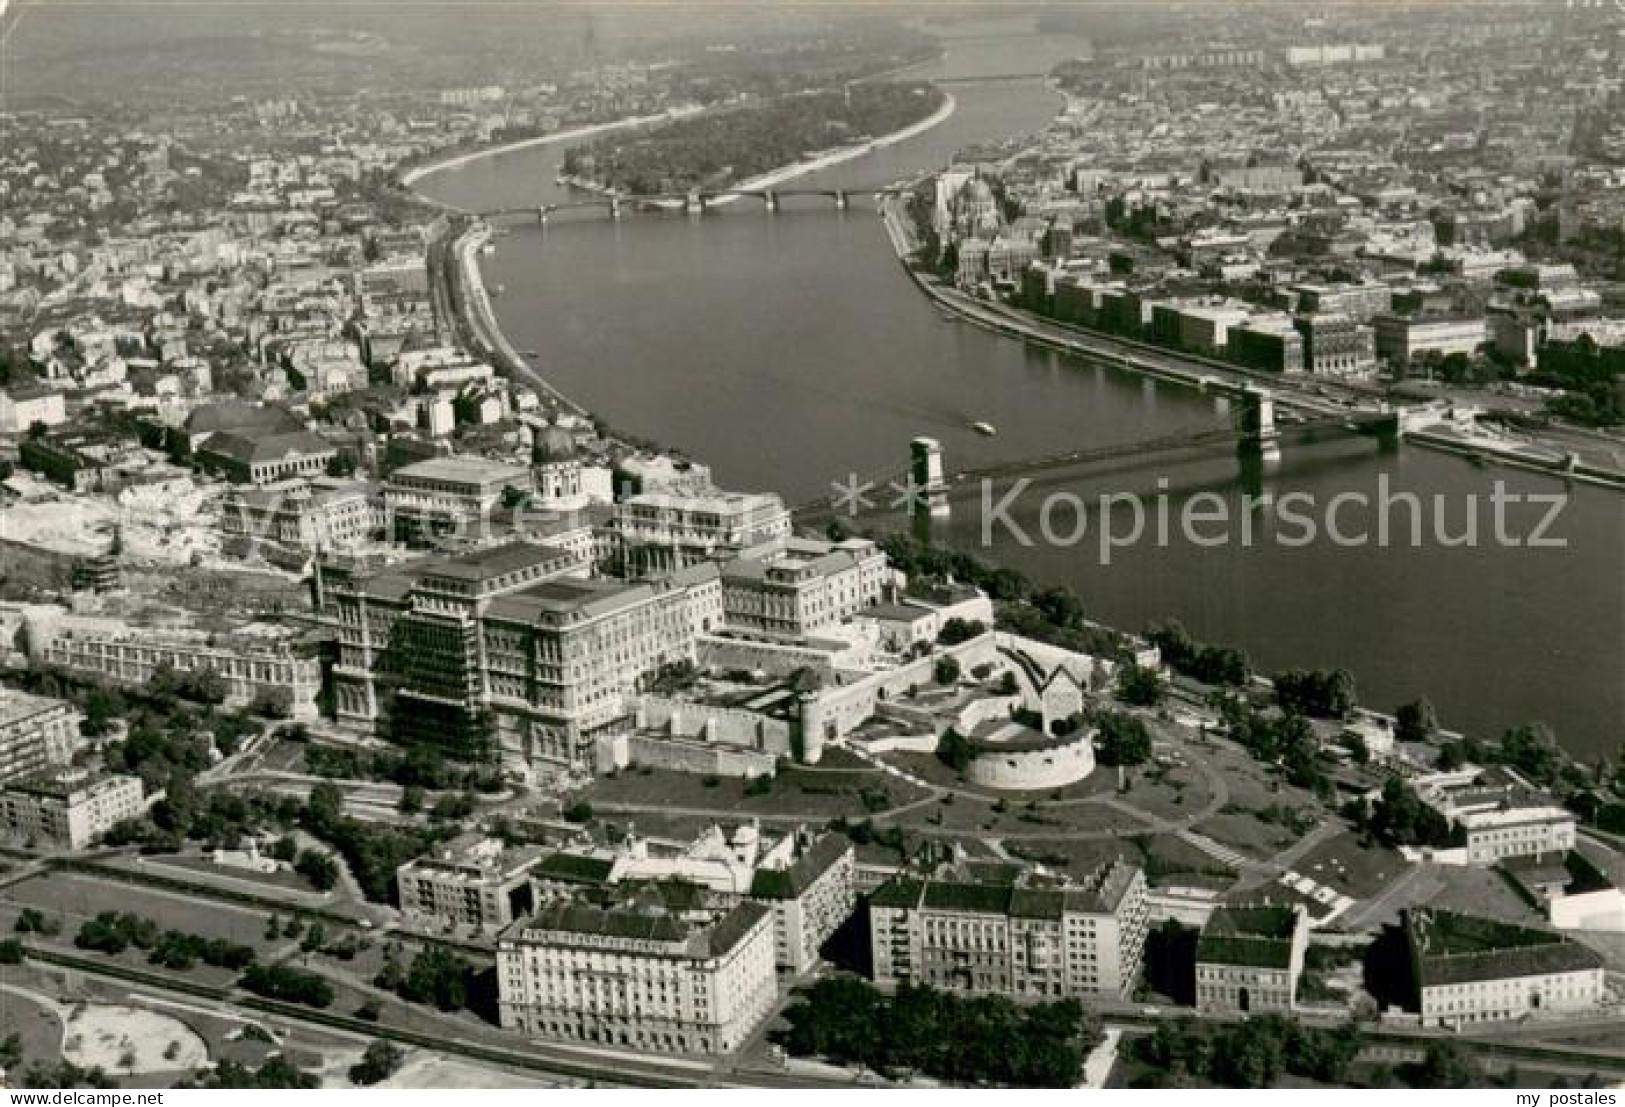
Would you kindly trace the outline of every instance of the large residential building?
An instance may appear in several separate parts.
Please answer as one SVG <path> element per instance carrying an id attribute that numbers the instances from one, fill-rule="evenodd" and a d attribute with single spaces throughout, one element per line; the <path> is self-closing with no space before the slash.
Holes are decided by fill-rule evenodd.
<path id="1" fill-rule="evenodd" d="M 876 891 L 868 901 L 874 979 L 884 987 L 909 982 L 945 989 L 1026 998 L 1101 996 L 1121 997 L 1131 993 L 1140 971 L 1149 918 L 1145 878 L 1140 869 L 1119 862 L 1103 868 L 1080 885 L 1023 874 L 1007 879 L 939 879 L 900 874 Z"/>
<path id="2" fill-rule="evenodd" d="M 772 909 L 776 961 L 780 968 L 799 975 L 813 966 L 826 940 L 853 915 L 856 905 L 856 868 L 851 841 L 839 834 L 813 835 L 801 829 L 774 839 L 752 825 L 741 825 L 728 834 L 714 824 L 691 842 L 680 846 L 633 835 L 614 847 L 550 854 L 536 866 L 535 877 L 539 899 L 641 883 L 680 883 L 704 889 L 715 902 L 736 902 L 749 897 Z"/>
<path id="3" fill-rule="evenodd" d="M 1317 313 L 1298 317 L 1296 325 L 1303 338 L 1303 366 L 1306 371 L 1314 375 L 1357 376 L 1368 374 L 1376 368 L 1374 334 L 1371 328 L 1356 322 L 1353 317 L 1339 313 Z"/>
<path id="4" fill-rule="evenodd" d="M 466 533 L 484 528 L 508 492 L 526 496 L 534 490 L 531 475 L 527 468 L 477 457 L 432 458 L 403 466 L 392 473 L 382 488 L 385 513 L 392 536 L 402 540 L 419 540 L 449 533 Z"/>
<path id="5" fill-rule="evenodd" d="M 730 630 L 800 638 L 845 621 L 881 599 L 892 576 L 887 557 L 871 540 L 857 538 L 835 543 L 789 537 L 777 550 L 762 557 L 746 557 L 725 564 L 721 571 L 725 620 Z"/>
<path id="6" fill-rule="evenodd" d="M 497 979 L 502 1027 L 557 1040 L 654 1051 L 721 1055 L 738 1049 L 772 1009 L 777 999 L 772 912 L 760 903 L 744 902 L 719 910 L 668 905 L 658 887 L 646 886 L 604 907 L 577 900 L 546 905 L 535 916 L 517 922 L 501 935 L 497 952 Z"/>
<path id="7" fill-rule="evenodd" d="M 401 909 L 406 919 L 438 925 L 471 928 L 495 933 L 534 910 L 535 902 L 530 873 L 544 854 L 539 847 L 505 848 L 501 840 L 470 834 L 441 845 L 431 854 L 411 860 L 396 870 Z"/>
<path id="8" fill-rule="evenodd" d="M 1389 285 L 1375 282 L 1360 284 L 1302 284 L 1293 286 L 1291 292 L 1297 296 L 1297 311 L 1309 313 L 1330 313 L 1346 315 L 1361 323 L 1368 323 L 1374 315 L 1390 311 L 1393 301 L 1393 290 Z"/>
<path id="9" fill-rule="evenodd" d="M 1296 373 L 1304 370 L 1304 340 L 1288 315 L 1256 315 L 1242 325 L 1231 328 L 1228 335 L 1228 356 L 1236 363 L 1260 370 L 1282 373 Z"/>
<path id="10" fill-rule="evenodd" d="M 148 684 L 163 666 L 179 673 L 212 672 L 224 682 L 228 702 L 244 705 L 258 698 L 288 696 L 290 711 L 297 716 L 314 715 L 316 698 L 321 688 L 321 662 L 284 629 L 266 624 L 248 624 L 229 632 L 211 633 L 200 629 L 133 625 L 117 619 L 47 613 L 28 620 L 31 649 L 38 663 L 103 676 L 117 683 L 134 686 Z"/>
<path id="11" fill-rule="evenodd" d="M 790 513 L 777 495 L 736 493 L 712 490 L 697 494 L 645 493 L 628 497 L 617 505 L 615 520 L 621 558 L 627 575 L 635 577 L 657 576 L 706 561 L 727 560 L 758 546 L 790 536 Z"/>
<path id="12" fill-rule="evenodd" d="M 339 643 L 332 677 L 336 713 L 340 721 L 371 728 L 388 718 L 398 734 L 411 733 L 469 756 L 502 754 L 509 762 L 592 768 L 595 735 L 625 722 L 630 712 L 627 696 L 664 666 L 694 659 L 696 635 L 722 623 L 721 589 L 715 565 L 701 566 L 663 581 L 636 584 L 570 578 L 577 562 L 569 553 L 521 542 L 458 555 L 423 558 L 369 574 L 335 561 L 318 564 L 315 589 L 318 618 Z"/>
<path id="13" fill-rule="evenodd" d="M 855 849 L 849 839 L 837 834 L 826 834 L 807 844 L 797 835 L 797 853 L 785 863 L 776 859 L 756 867 L 749 895 L 773 910 L 777 965 L 795 974 L 805 973 L 817 963 L 823 945 L 854 913 L 857 901 Z"/>
<path id="14" fill-rule="evenodd" d="M 1594 1010 L 1605 996 L 1604 959 L 1588 947 L 1554 932 L 1442 910 L 1428 908 L 1405 911 L 1403 926 L 1408 947 L 1415 1001 L 1424 1026 L 1464 1027 L 1480 1023 L 1516 1020 L 1547 1012 L 1570 1013 Z"/>
<path id="15" fill-rule="evenodd" d="M 1432 352 L 1442 357 L 1457 353 L 1470 355 L 1489 339 L 1488 323 L 1485 317 L 1412 316 L 1384 313 L 1372 318 L 1376 354 L 1395 364 L 1403 365 L 1425 353 Z"/>
<path id="16" fill-rule="evenodd" d="M 143 812 L 143 786 L 139 777 L 118 775 L 97 775 L 79 771 L 61 771 L 8 782 L 0 790 L 0 831 L 13 841 L 40 847 L 75 850 L 84 848 L 118 822 L 136 817 Z"/>
<path id="17" fill-rule="evenodd" d="M 1263 904 L 1217 906 L 1202 929 L 1196 951 L 1195 1007 L 1202 1013 L 1290 1012 L 1293 1008 L 1308 941 L 1308 919 L 1301 907 Z"/>
<path id="18" fill-rule="evenodd" d="M 0 687 L 0 782 L 38 774 L 51 766 L 68 764 L 79 741 L 79 715 L 71 705 L 64 701 Z"/>

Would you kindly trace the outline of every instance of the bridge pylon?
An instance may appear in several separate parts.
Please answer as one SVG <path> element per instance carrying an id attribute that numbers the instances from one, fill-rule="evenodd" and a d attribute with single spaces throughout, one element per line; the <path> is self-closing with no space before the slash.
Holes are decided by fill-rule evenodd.
<path id="1" fill-rule="evenodd" d="M 950 515 L 950 506 L 948 498 L 948 485 L 944 475 L 941 444 L 936 438 L 922 436 L 912 439 L 910 446 L 911 458 L 910 481 L 920 491 L 909 503 L 910 516 L 926 514 L 933 518 L 944 518 Z"/>
<path id="2" fill-rule="evenodd" d="M 686 194 L 684 201 L 684 213 L 690 215 L 700 215 L 706 213 L 706 201 L 704 195 L 696 191 L 691 191 Z"/>
<path id="3" fill-rule="evenodd" d="M 622 218 L 623 212 L 621 200 L 619 196 L 615 194 L 611 194 L 609 198 L 609 212 L 612 219 L 619 220 Z"/>
<path id="4" fill-rule="evenodd" d="M 844 190 L 836 190 L 834 194 L 835 206 L 838 211 L 843 211 L 848 209 L 849 205 L 848 193 Z"/>
<path id="5" fill-rule="evenodd" d="M 1242 390 L 1239 397 L 1240 405 L 1237 417 L 1238 449 L 1241 453 L 1258 457 L 1267 462 L 1278 462 L 1281 458 L 1278 430 L 1275 419 L 1273 395 L 1266 389 L 1250 385 Z"/>
<path id="6" fill-rule="evenodd" d="M 769 213 L 778 213 L 780 204 L 777 192 L 772 190 L 767 190 L 763 195 L 765 210 Z"/>

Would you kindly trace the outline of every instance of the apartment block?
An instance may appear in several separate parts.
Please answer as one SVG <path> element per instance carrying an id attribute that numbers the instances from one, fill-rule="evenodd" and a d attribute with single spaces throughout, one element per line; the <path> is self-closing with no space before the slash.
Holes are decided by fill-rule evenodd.
<path id="1" fill-rule="evenodd" d="M 1144 874 L 1140 869 L 1117 861 L 1078 885 L 1022 873 L 1010 880 L 968 880 L 956 875 L 943 879 L 898 874 L 869 898 L 872 964 L 876 982 L 887 987 L 907 981 L 943 989 L 1026 998 L 1101 996 L 1123 997 L 1131 992 L 1140 971 L 1149 918 Z"/>
<path id="2" fill-rule="evenodd" d="M 80 740 L 78 713 L 68 702 L 0 687 L 0 782 L 38 774 L 51 766 L 68 764 Z"/>
<path id="3" fill-rule="evenodd" d="M 496 957 L 500 1018 L 503 1028 L 553 1040 L 654 1051 L 722 1055 L 738 1050 L 772 1009 L 777 999 L 772 912 L 759 903 L 745 902 L 717 911 L 678 909 L 663 900 L 659 889 L 646 887 L 621 901 L 601 906 L 581 900 L 553 904 L 512 925 L 500 938 Z"/>
<path id="4" fill-rule="evenodd" d="M 70 850 L 82 849 L 117 823 L 140 815 L 143 810 L 143 784 L 134 776 L 92 774 L 81 771 L 60 771 L 7 782 L 0 790 L 0 830 L 13 841 L 41 847 Z"/>

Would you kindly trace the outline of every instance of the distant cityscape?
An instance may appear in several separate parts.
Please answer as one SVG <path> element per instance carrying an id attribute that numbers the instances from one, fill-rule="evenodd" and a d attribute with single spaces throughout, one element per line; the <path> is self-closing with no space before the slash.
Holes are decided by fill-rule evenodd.
<path id="1" fill-rule="evenodd" d="M 1538 722 L 1464 735 L 1425 698 L 1367 704 L 1348 668 L 1302 663 L 1264 672 L 1236 645 L 1198 640 L 1176 620 L 1111 628 L 1069 588 L 941 540 L 950 482 L 935 438 L 896 443 L 906 500 L 886 519 L 718 480 L 708 462 L 611 425 L 502 332 L 508 302 L 482 262 L 554 201 L 477 214 L 429 197 L 422 181 L 495 152 L 557 139 L 576 219 L 704 220 L 735 198 L 775 216 L 797 177 L 927 135 L 956 110 L 952 81 L 1038 83 L 1056 93 L 1054 120 L 871 191 L 808 184 L 831 215 L 862 204 L 918 294 L 947 319 L 1235 403 L 1241 453 L 1268 465 L 1287 430 L 1370 433 L 1616 495 L 1625 478 L 1625 15 L 1599 5 L 1301 11 L 1269 7 L 747 13 L 509 10 L 439 54 L 432 10 L 391 29 L 341 6 L 293 28 L 267 13 L 167 15 L 125 55 L 47 4 L 0 6 L 0 48 L 23 61 L 0 91 L 0 964 L 0 1082 L 9 1088 L 1139 1087 L 1605 1088 L 1625 1073 L 1625 746 L 1581 757 Z M 1078 35 L 1078 56 L 1040 74 L 920 75 L 962 42 Z M 200 60 L 120 100 L 120 72 L 180 34 Z M 1000 472 L 1054 460 L 1017 440 Z"/>

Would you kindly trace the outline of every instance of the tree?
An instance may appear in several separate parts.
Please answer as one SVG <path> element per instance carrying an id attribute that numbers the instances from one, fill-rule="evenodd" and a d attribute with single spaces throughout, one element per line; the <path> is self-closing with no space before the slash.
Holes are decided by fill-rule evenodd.
<path id="1" fill-rule="evenodd" d="M 1061 586 L 1043 589 L 1032 597 L 1032 604 L 1049 623 L 1056 627 L 1069 628 L 1080 626 L 1083 618 L 1083 609 L 1081 601 L 1071 589 Z"/>
<path id="2" fill-rule="evenodd" d="M 239 980 L 239 986 L 252 993 L 270 999 L 301 1004 L 318 1008 L 325 1008 L 331 1005 L 334 995 L 332 987 L 325 979 L 312 973 L 282 965 L 255 965 L 249 967 Z"/>
<path id="3" fill-rule="evenodd" d="M 1399 707 L 1395 713 L 1395 736 L 1397 741 L 1407 743 L 1423 743 L 1431 739 L 1438 726 L 1435 708 L 1425 696 L 1417 700 Z"/>
<path id="4" fill-rule="evenodd" d="M 1109 766 L 1130 766 L 1142 764 L 1151 758 L 1152 752 L 1152 739 L 1143 721 L 1137 717 L 1123 713 L 1108 711 L 1101 714 L 1097 722 L 1096 749 L 1099 763 Z"/>
<path id="5" fill-rule="evenodd" d="M 1118 698 L 1130 706 L 1151 707 L 1161 703 L 1166 693 L 1166 685 L 1162 677 L 1155 669 L 1142 667 L 1132 662 L 1121 667 L 1117 675 L 1116 690 Z"/>
<path id="6" fill-rule="evenodd" d="M 1482 1077 L 1482 1069 L 1456 1042 L 1437 1041 L 1428 1043 L 1422 1060 L 1413 1070 L 1411 1082 L 1415 1087 L 1440 1089 L 1473 1087 Z"/>
<path id="7" fill-rule="evenodd" d="M 471 964 L 442 946 L 433 946 L 420 951 L 413 959 L 397 989 L 402 998 L 414 1002 L 431 1004 L 443 1011 L 455 1011 L 467 1006 L 470 979 L 475 971 Z"/>
<path id="8" fill-rule="evenodd" d="M 937 643 L 948 646 L 956 645 L 974 638 L 984 633 L 986 628 L 980 621 L 951 617 L 944 622 L 937 636 Z"/>
<path id="9" fill-rule="evenodd" d="M 257 693 L 249 706 L 250 711 L 266 719 L 279 720 L 292 718 L 293 700 L 291 689 L 283 687 L 263 689 Z"/>
<path id="10" fill-rule="evenodd" d="M 977 754 L 973 744 L 953 727 L 949 727 L 940 736 L 934 753 L 939 760 L 957 773 L 963 773 Z"/>
<path id="11" fill-rule="evenodd" d="M 1289 670 L 1276 674 L 1273 678 L 1276 702 L 1283 710 L 1328 719 L 1343 719 L 1348 717 L 1356 705 L 1354 677 L 1345 669 L 1330 670 Z"/>
<path id="12" fill-rule="evenodd" d="M 421 786 L 413 784 L 404 787 L 397 806 L 400 813 L 407 815 L 414 815 L 422 811 L 425 796 L 424 790 Z"/>
<path id="13" fill-rule="evenodd" d="M 327 781 L 323 781 L 312 787 L 307 799 L 306 818 L 313 827 L 330 827 L 342 820 L 343 802 L 342 794 L 337 786 Z"/>
<path id="14" fill-rule="evenodd" d="M 961 674 L 961 667 L 959 661 L 954 657 L 945 655 L 937 659 L 933 667 L 933 677 L 938 684 L 947 686 L 957 683 Z"/>
<path id="15" fill-rule="evenodd" d="M 1555 781 L 1565 760 L 1558 748 L 1555 737 L 1549 728 L 1541 723 L 1532 723 L 1508 730 L 1502 738 L 1499 749 L 1499 759 L 1538 784 L 1549 784 Z"/>
<path id="16" fill-rule="evenodd" d="M 376 1084 L 392 1075 L 399 1069 L 404 1057 L 402 1051 L 391 1042 L 379 1039 L 372 1042 L 365 1051 L 361 1060 L 350 1068 L 348 1074 L 352 1083 L 365 1086 Z"/>

